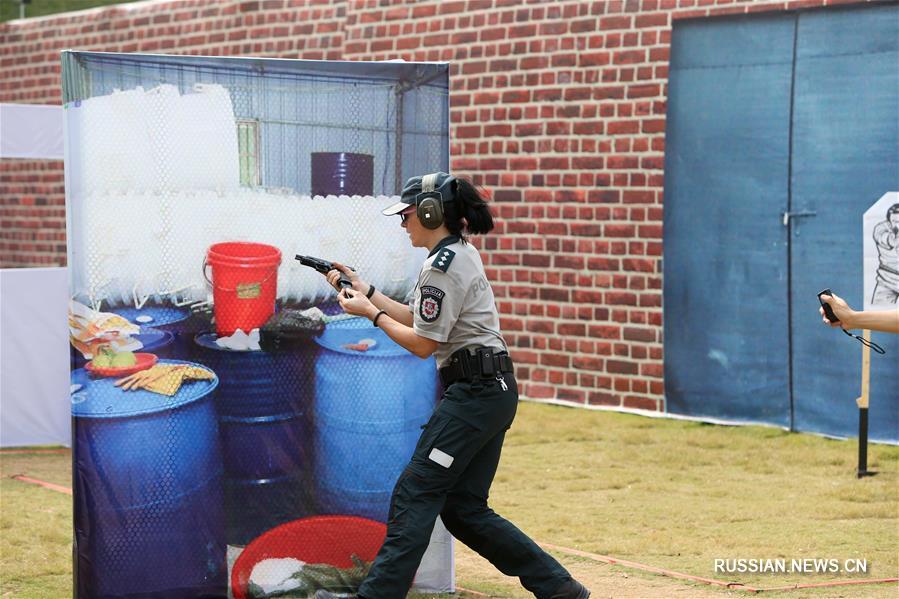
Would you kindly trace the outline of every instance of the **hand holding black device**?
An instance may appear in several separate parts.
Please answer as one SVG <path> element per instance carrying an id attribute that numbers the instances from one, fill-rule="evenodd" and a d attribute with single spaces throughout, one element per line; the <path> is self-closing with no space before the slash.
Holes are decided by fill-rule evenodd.
<path id="1" fill-rule="evenodd" d="M 832 291 L 828 288 L 819 292 L 817 296 L 826 317 L 831 323 L 837 323 L 841 321 L 839 319 L 835 314 L 830 304 L 822 299 L 822 296 L 832 297 L 833 295 Z M 854 334 L 841 327 L 841 329 L 845 334 L 858 340 L 864 345 L 871 348 L 871 349 L 880 354 L 884 354 L 886 352 L 879 345 L 868 340 L 863 337 Z"/>

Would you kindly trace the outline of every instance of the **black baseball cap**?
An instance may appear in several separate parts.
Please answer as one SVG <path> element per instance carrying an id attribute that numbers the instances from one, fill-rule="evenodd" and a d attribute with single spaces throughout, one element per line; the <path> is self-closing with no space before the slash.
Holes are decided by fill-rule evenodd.
<path id="1" fill-rule="evenodd" d="M 389 216 L 398 214 L 411 206 L 415 206 L 418 198 L 423 195 L 439 196 L 444 203 L 451 201 L 454 196 L 452 184 L 456 179 L 444 171 L 427 175 L 411 177 L 406 182 L 403 188 L 400 201 L 382 210 L 383 215 Z"/>

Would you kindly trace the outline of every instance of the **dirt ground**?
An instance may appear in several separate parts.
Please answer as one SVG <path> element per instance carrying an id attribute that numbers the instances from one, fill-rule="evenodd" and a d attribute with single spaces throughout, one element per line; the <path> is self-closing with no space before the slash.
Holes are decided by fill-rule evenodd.
<path id="1" fill-rule="evenodd" d="M 553 551 L 553 555 L 580 581 L 591 590 L 591 599 L 634 598 L 646 599 L 679 598 L 699 599 L 713 597 L 772 597 L 778 599 L 819 598 L 899 598 L 899 583 L 873 584 L 780 591 L 769 591 L 757 594 L 745 590 L 731 589 L 639 571 Z M 516 579 L 504 576 L 487 561 L 460 543 L 456 543 L 456 576 L 458 596 L 463 599 L 532 599 L 532 595 L 523 588 Z M 781 586 L 775 580 L 768 587 Z"/>
<path id="2" fill-rule="evenodd" d="M 620 598 L 698 598 L 749 595 L 738 591 L 714 590 L 706 586 L 659 576 L 638 574 L 621 568 L 581 558 L 554 553 L 555 557 L 571 572 L 574 577 L 590 589 L 592 599 Z M 532 599 L 532 595 L 523 588 L 516 579 L 504 576 L 488 562 L 462 544 L 456 543 L 456 564 L 457 584 L 460 590 L 473 591 L 460 593 L 460 597 L 475 599 L 487 597 L 508 599 Z"/>

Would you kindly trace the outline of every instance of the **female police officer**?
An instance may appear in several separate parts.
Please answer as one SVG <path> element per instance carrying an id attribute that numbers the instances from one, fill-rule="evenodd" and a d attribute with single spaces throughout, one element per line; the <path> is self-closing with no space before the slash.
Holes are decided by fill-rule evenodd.
<path id="1" fill-rule="evenodd" d="M 396 599 L 405 597 L 429 540 L 438 513 L 449 531 L 505 574 L 519 577 L 523 585 L 540 599 L 586 599 L 590 593 L 557 562 L 516 527 L 492 511 L 487 504 L 488 493 L 497 468 L 506 429 L 512 424 L 519 398 L 510 360 L 500 330 L 494 297 L 477 250 L 468 243 L 461 233 L 486 233 L 494 227 L 490 209 L 472 184 L 442 172 L 409 179 L 404 187 L 400 202 L 382 211 L 386 215 L 399 214 L 413 246 L 426 247 L 430 252 L 420 272 L 413 303 L 408 307 L 385 296 L 341 264 L 334 265 L 352 280 L 353 292 L 342 290 L 337 298 L 345 312 L 369 318 L 401 346 L 420 357 L 435 356 L 445 388 L 443 399 L 427 424 L 411 460 L 397 482 L 391 500 L 386 539 L 368 575 L 359 590 L 358 597 L 368 599 Z M 333 269 L 328 275 L 329 282 L 337 289 L 340 273 Z M 326 599 L 338 596 L 320 590 L 315 599 Z"/>

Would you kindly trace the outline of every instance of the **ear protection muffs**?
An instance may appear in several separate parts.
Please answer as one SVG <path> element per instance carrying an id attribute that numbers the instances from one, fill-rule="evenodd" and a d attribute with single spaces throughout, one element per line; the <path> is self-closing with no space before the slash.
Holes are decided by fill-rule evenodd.
<path id="1" fill-rule="evenodd" d="M 456 178 L 450 176 L 437 188 L 437 179 L 442 173 L 434 173 L 422 177 L 422 191 L 415 197 L 416 213 L 421 224 L 426 228 L 431 230 L 439 228 L 445 222 L 445 213 L 444 204 L 454 200 L 453 184 Z"/>

